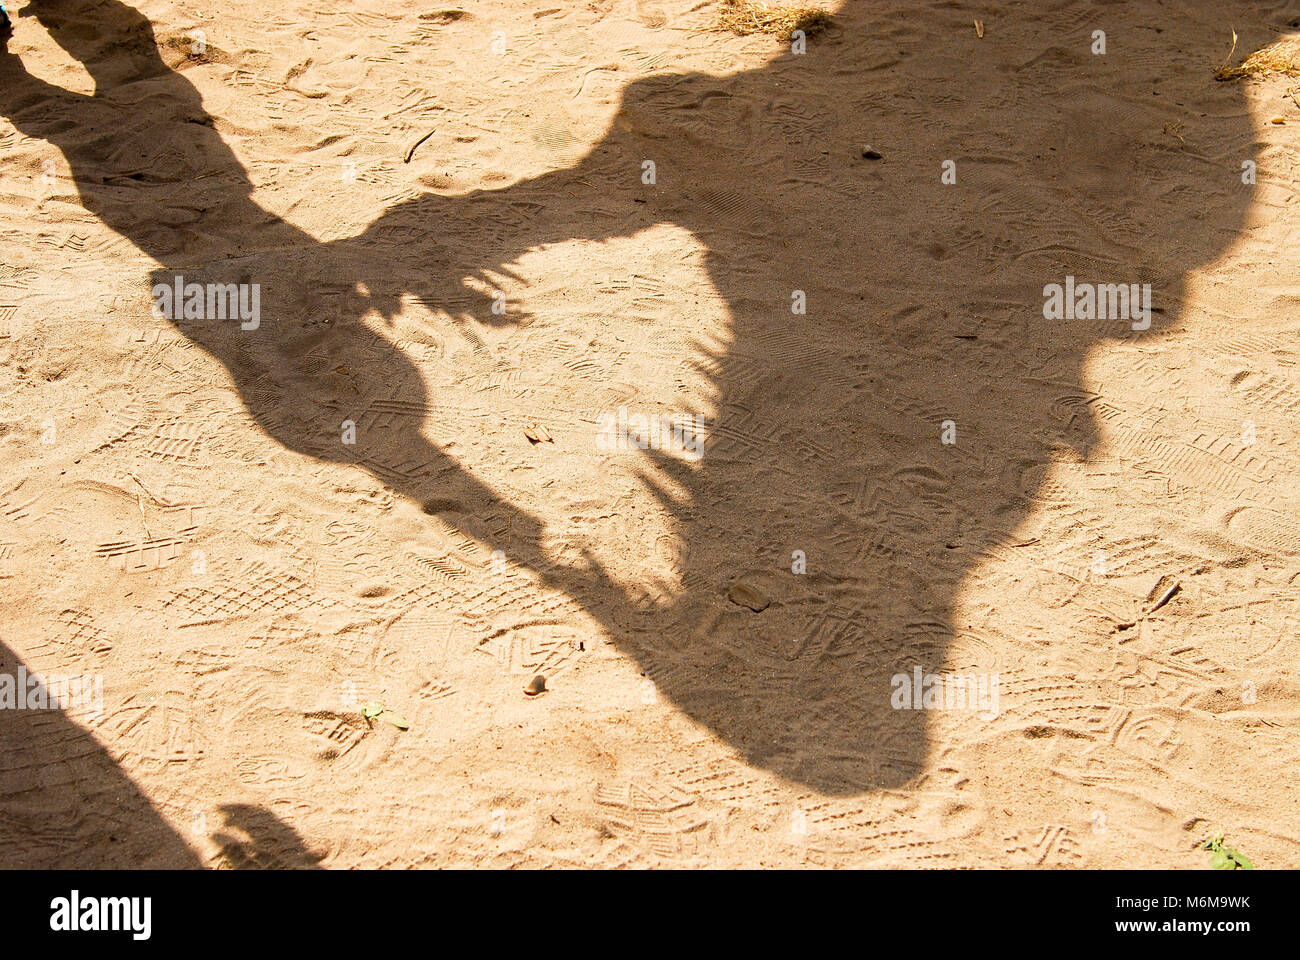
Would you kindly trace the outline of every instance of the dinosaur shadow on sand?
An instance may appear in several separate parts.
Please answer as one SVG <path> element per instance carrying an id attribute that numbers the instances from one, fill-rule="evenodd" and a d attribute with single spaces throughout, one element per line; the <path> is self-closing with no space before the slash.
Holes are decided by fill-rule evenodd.
<path id="1" fill-rule="evenodd" d="M 1240 161 L 1256 155 L 1255 134 L 1237 86 L 1212 81 L 1224 3 L 1128 3 L 1112 57 L 1089 53 L 1090 4 L 1063 0 L 1024 12 L 1025 24 L 996 43 L 955 43 L 964 14 L 903 2 L 842 4 L 830 32 L 756 70 L 729 75 L 661 74 L 629 84 L 607 135 L 577 164 L 505 187 L 453 197 L 430 194 L 391 207 L 357 235 L 325 243 L 255 204 L 248 175 L 216 129 L 192 83 L 165 62 L 147 18 L 118 2 L 39 2 L 35 18 L 95 79 L 94 96 L 74 94 L 31 76 L 12 52 L 0 58 L 0 112 L 23 133 L 62 149 L 86 208 L 162 265 L 152 279 L 261 283 L 261 325 L 179 320 L 176 327 L 226 367 L 251 415 L 283 447 L 323 460 L 358 464 L 430 514 L 439 514 L 582 603 L 679 709 L 710 728 L 753 763 L 829 795 L 907 786 L 926 766 L 925 713 L 891 707 L 892 676 L 943 667 L 958 592 L 977 562 L 1025 521 L 1045 468 L 1063 456 L 1086 457 L 1098 434 L 1086 404 L 1061 417 L 1059 398 L 1078 391 L 1087 352 L 1111 337 L 1152 337 L 1176 319 L 1186 275 L 1221 255 L 1244 224 L 1253 193 L 1236 178 Z M 627 236 L 664 222 L 685 228 L 707 246 L 708 277 L 728 306 L 731 347 L 709 360 L 717 402 L 716 440 L 698 463 L 646 450 L 641 478 L 672 516 L 685 586 L 667 602 L 647 608 L 591 555 L 563 564 L 546 554 L 544 522 L 501 497 L 425 436 L 429 423 L 397 426 L 373 446 L 337 442 L 348 408 L 305 358 L 322 353 L 417 408 L 437 409 L 416 364 L 361 317 L 394 317 L 411 296 L 465 324 L 513 324 L 514 315 L 495 316 L 481 282 L 540 245 Z M 1043 286 L 1071 274 L 1105 283 L 1151 283 L 1158 312 L 1151 327 L 1043 320 Z M 1143 126 L 1155 87 L 1162 103 L 1206 95 L 1216 101 L 1213 159 Z M 1283 4 L 1259 4 L 1235 22 L 1257 24 L 1248 42 L 1267 42 L 1283 24 Z M 727 588 L 740 577 L 756 578 L 773 602 L 759 614 L 728 601 Z M 972 132 L 994 128 L 1006 150 L 994 158 L 967 151 Z M 1062 79 L 1111 91 L 1107 100 L 1056 98 Z M 964 71 L 996 72 L 994 92 L 966 89 Z M 792 552 L 812 544 L 806 576 L 789 574 Z M 961 432 L 955 448 L 940 445 L 941 421 L 952 418 Z M 959 186 L 941 183 L 942 161 L 956 158 Z M 807 316 L 790 314 L 794 289 L 807 295 Z M 646 158 L 657 162 L 656 184 L 641 182 Z M 320 323 L 324 290 L 335 322 Z M 861 155 L 868 136 L 884 160 Z M 807 391 L 825 398 L 810 417 Z"/>

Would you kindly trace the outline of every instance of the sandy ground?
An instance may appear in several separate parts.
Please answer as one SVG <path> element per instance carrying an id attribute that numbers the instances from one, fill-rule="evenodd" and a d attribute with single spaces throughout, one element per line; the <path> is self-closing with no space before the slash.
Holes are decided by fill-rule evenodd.
<path id="1" fill-rule="evenodd" d="M 719 7 L 694 0 L 465 0 L 456 8 L 385 3 L 141 3 L 50 1 L 21 10 L 0 70 L 0 673 L 100 678 L 103 702 L 0 712 L 0 866 L 822 866 L 1207 867 L 1199 842 L 1220 831 L 1260 867 L 1300 866 L 1298 629 L 1300 236 L 1297 79 L 1214 81 L 1236 29 L 1235 59 L 1300 31 L 1300 6 L 1273 0 L 1166 3 L 827 1 L 836 23 L 798 54 L 777 37 L 710 30 Z M 154 316 L 151 286 L 174 279 L 259 284 L 261 324 Z M 1151 329 L 1119 319 L 1044 319 L 1044 285 L 1078 281 L 1151 284 Z M 917 671 L 992 683 L 989 708 L 896 709 L 896 677 Z M 694 418 L 699 432 L 664 430 L 645 451 L 618 432 Z"/>

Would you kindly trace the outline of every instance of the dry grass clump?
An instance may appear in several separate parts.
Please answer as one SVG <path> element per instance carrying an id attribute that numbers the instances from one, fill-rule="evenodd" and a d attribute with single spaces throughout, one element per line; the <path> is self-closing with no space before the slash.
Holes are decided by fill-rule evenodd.
<path id="1" fill-rule="evenodd" d="M 1285 39 L 1268 45 L 1250 55 L 1238 66 L 1228 67 L 1227 62 L 1216 71 L 1215 78 L 1222 81 L 1246 78 L 1259 79 L 1275 74 L 1291 76 L 1300 76 L 1300 39 Z M 1236 36 L 1234 32 L 1233 41 L 1233 49 L 1235 50 Z"/>
<path id="2" fill-rule="evenodd" d="M 795 30 L 802 30 L 806 36 L 812 36 L 823 31 L 831 25 L 831 16 L 824 10 L 816 7 L 798 6 L 770 6 L 760 0 L 723 0 L 723 8 L 718 17 L 718 26 L 741 35 L 760 33 L 778 34 L 789 40 Z"/>

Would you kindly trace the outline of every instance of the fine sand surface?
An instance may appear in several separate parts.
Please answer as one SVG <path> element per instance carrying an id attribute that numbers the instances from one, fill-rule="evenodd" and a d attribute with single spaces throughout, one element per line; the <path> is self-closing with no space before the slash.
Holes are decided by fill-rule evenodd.
<path id="1" fill-rule="evenodd" d="M 1284 1 L 825 0 L 835 20 L 798 55 L 780 36 L 714 30 L 721 4 L 691 0 L 485 0 L 215 3 L 46 1 L 18 15 L 0 78 L 0 673 L 101 678 L 103 709 L 0 710 L 0 866 L 813 866 L 1208 867 L 1200 842 L 1218 832 L 1261 867 L 1300 866 L 1300 373 L 1300 78 L 1214 79 L 1237 33 L 1232 62 L 1300 32 L 1300 6 Z M 1044 285 L 1077 281 L 1151 285 L 1150 329 L 1119 319 L 1044 319 Z M 152 285 L 185 281 L 259 284 L 260 324 L 153 316 Z M 895 709 L 893 678 L 917 671 L 996 682 L 997 709 Z M 614 435 L 694 416 L 704 455 L 695 459 L 666 427 L 646 451 Z"/>

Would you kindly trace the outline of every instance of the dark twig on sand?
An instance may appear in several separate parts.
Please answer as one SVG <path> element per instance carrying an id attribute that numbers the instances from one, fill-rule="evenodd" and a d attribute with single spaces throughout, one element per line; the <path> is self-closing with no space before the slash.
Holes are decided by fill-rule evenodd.
<path id="1" fill-rule="evenodd" d="M 404 159 L 404 163 L 410 163 L 413 156 L 417 148 L 432 136 L 435 131 L 430 130 L 410 147 L 406 153 Z"/>

